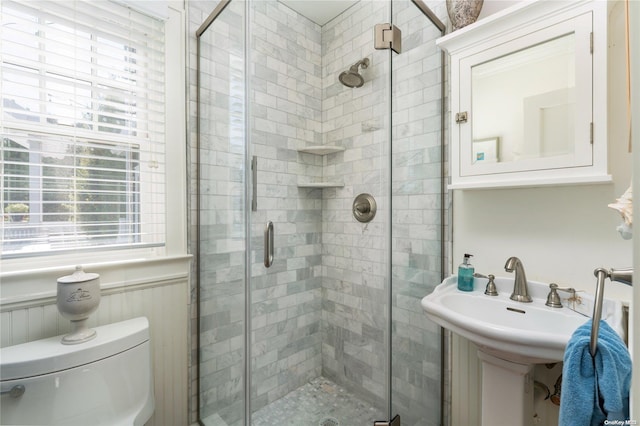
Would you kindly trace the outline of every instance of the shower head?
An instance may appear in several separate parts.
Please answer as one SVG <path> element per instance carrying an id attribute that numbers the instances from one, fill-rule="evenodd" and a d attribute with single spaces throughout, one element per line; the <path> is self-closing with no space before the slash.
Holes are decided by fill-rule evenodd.
<path id="1" fill-rule="evenodd" d="M 360 74 L 358 68 L 361 67 L 364 69 L 368 68 L 370 62 L 368 58 L 364 58 L 351 66 L 348 71 L 343 71 L 339 76 L 340 82 L 344 85 L 351 88 L 356 88 L 361 87 L 364 83 L 364 78 Z"/>

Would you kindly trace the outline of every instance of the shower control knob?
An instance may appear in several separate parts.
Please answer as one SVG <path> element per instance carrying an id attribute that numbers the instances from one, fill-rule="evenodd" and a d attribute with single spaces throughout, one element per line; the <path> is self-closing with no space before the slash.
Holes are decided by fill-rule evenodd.
<path id="1" fill-rule="evenodd" d="M 374 218 L 376 213 L 377 207 L 375 200 L 370 194 L 364 193 L 358 195 L 354 200 L 352 209 L 355 219 L 361 222 L 365 223 L 370 221 Z"/>
<path id="2" fill-rule="evenodd" d="M 367 204 L 357 204 L 355 205 L 355 209 L 359 211 L 358 212 L 362 214 L 369 213 L 370 211 L 370 204 L 366 203 Z"/>

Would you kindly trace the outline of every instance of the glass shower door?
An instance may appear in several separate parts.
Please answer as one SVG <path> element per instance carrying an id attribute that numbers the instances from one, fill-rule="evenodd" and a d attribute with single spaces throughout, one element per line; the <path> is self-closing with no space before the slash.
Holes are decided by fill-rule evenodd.
<path id="1" fill-rule="evenodd" d="M 246 338 L 247 274 L 248 270 L 247 181 L 246 102 L 245 53 L 245 3 L 241 1 L 221 2 L 212 15 L 215 19 L 200 26 L 198 41 L 198 168 L 197 172 L 198 190 L 197 207 L 199 227 L 197 272 L 199 307 L 198 329 L 199 411 L 200 418 L 205 425 L 245 425 Z"/>
<path id="2" fill-rule="evenodd" d="M 392 158 L 391 162 L 392 184 L 392 215 L 391 242 L 392 252 L 391 319 L 392 323 L 391 354 L 391 413 L 401 415 L 402 425 L 436 426 L 441 424 L 442 347 L 440 327 L 426 318 L 420 303 L 422 298 L 433 291 L 434 287 L 442 281 L 444 265 L 444 220 L 443 141 L 442 137 L 443 125 L 442 54 L 435 44 L 435 40 L 442 35 L 444 26 L 421 1 L 393 0 L 393 23 L 402 30 L 402 53 L 392 55 Z M 442 16 L 444 3 L 437 10 Z"/>

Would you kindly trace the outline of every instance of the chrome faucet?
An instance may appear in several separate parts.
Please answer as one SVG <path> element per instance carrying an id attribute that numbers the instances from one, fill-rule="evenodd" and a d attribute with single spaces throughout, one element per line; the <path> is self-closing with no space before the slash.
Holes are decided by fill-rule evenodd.
<path id="1" fill-rule="evenodd" d="M 509 299 L 520 302 L 532 302 L 532 299 L 528 293 L 527 282 L 525 272 L 521 261 L 516 257 L 509 257 L 505 264 L 505 272 L 515 272 L 514 285 L 514 289 Z"/>

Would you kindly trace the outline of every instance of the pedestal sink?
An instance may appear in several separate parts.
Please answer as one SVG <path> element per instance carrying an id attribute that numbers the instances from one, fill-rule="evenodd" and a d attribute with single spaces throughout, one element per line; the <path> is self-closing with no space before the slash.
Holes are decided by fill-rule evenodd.
<path id="1" fill-rule="evenodd" d="M 553 308 L 544 306 L 550 285 L 528 280 L 528 290 L 533 299 L 532 303 L 522 303 L 510 300 L 509 296 L 513 289 L 513 278 L 495 278 L 498 296 L 489 296 L 484 294 L 487 279 L 475 278 L 474 291 L 466 292 L 457 290 L 457 277 L 452 275 L 435 288 L 434 292 L 422 299 L 422 306 L 429 318 L 441 326 L 475 343 L 479 349 L 479 356 L 482 362 L 482 425 L 508 424 L 515 425 L 531 425 L 533 413 L 533 379 L 531 375 L 535 364 L 550 363 L 562 361 L 566 345 L 574 331 L 588 320 L 593 310 L 593 297 L 579 292 L 581 302 L 572 306 L 577 312 L 567 307 Z M 605 300 L 603 304 L 603 319 L 607 319 L 617 307 L 613 301 Z M 569 294 L 563 294 L 563 300 Z"/>

